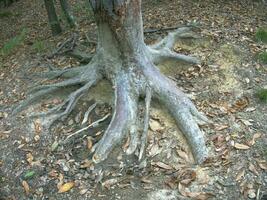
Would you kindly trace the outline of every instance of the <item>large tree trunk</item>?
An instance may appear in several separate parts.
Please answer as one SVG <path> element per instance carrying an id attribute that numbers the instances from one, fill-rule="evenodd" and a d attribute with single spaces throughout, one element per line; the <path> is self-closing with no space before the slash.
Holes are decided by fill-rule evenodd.
<path id="1" fill-rule="evenodd" d="M 62 31 L 61 26 L 60 28 L 60 23 L 59 23 L 57 15 L 55 9 L 54 5 L 54 1 L 52 0 L 44 0 L 45 5 L 47 12 L 49 22 L 51 29 L 53 35 L 57 35 L 61 33 Z"/>
<path id="2" fill-rule="evenodd" d="M 115 97 L 113 116 L 110 124 L 102 138 L 95 146 L 95 150 L 93 158 L 94 162 L 100 162 L 106 158 L 115 145 L 121 142 L 125 137 L 129 136 L 131 141 L 126 152 L 128 154 L 139 151 L 139 161 L 143 155 L 147 138 L 150 102 L 151 98 L 157 99 L 166 106 L 176 121 L 178 126 L 186 137 L 192 149 L 192 153 L 199 164 L 207 158 L 207 151 L 203 135 L 196 122 L 197 121 L 208 121 L 206 117 L 199 113 L 194 105 L 186 95 L 177 88 L 174 82 L 162 75 L 155 65 L 166 59 L 180 60 L 196 64 L 198 60 L 189 56 L 181 55 L 171 51 L 176 39 L 183 36 L 189 32 L 189 28 L 183 28 L 171 33 L 159 43 L 152 46 L 148 46 L 144 43 L 143 28 L 141 10 L 141 0 L 90 0 L 93 10 L 98 28 L 98 42 L 96 54 L 88 65 L 63 71 L 57 71 L 45 74 L 50 78 L 58 77 L 73 78 L 53 85 L 38 86 L 31 91 L 36 93 L 21 104 L 17 109 L 17 111 L 46 94 L 70 85 L 83 84 L 83 87 L 71 94 L 67 100 L 61 105 L 49 113 L 65 108 L 64 112 L 56 115 L 55 119 L 66 117 L 71 111 L 76 103 L 78 98 L 94 84 L 102 78 L 108 79 L 114 87 Z M 140 134 L 137 124 L 138 113 L 137 110 L 140 97 L 145 99 L 145 108 L 144 125 Z"/>

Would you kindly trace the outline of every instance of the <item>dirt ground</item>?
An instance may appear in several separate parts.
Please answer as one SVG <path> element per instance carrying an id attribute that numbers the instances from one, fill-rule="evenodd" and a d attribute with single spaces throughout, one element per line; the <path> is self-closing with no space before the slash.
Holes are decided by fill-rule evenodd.
<path id="1" fill-rule="evenodd" d="M 80 62 L 63 54 L 48 58 L 58 45 L 70 37 L 74 31 L 63 25 L 65 32 L 60 36 L 52 37 L 50 33 L 42 0 L 21 0 L 4 9 L 14 13 L 6 18 L 0 18 L 0 48 L 10 39 L 19 34 L 23 28 L 27 29 L 26 37 L 22 44 L 14 49 L 11 53 L 0 58 L 0 199 L 50 199 L 130 200 L 169 199 L 224 199 L 231 200 L 252 199 L 263 200 L 267 199 L 267 104 L 259 101 L 255 94 L 259 88 L 267 88 L 267 66 L 257 60 L 257 54 L 267 49 L 267 45 L 255 41 L 255 33 L 258 28 L 267 26 L 267 5 L 262 1 L 241 1 L 155 0 L 143 0 L 144 29 L 148 30 L 189 24 L 197 24 L 196 32 L 197 38 L 183 39 L 177 41 L 174 50 L 178 52 L 193 55 L 203 60 L 201 65 L 191 66 L 181 63 L 166 62 L 160 66 L 161 71 L 177 82 L 177 86 L 187 93 L 201 111 L 207 115 L 213 123 L 200 126 L 204 133 L 211 157 L 201 166 L 195 165 L 188 145 L 168 112 L 155 101 L 152 105 L 146 159 L 139 163 L 136 155 L 126 156 L 123 150 L 127 145 L 127 141 L 116 148 L 106 161 L 97 165 L 92 164 L 90 160 L 92 144 L 98 140 L 106 129 L 111 117 L 84 132 L 75 140 L 64 145 L 61 143 L 72 133 L 112 112 L 111 105 L 113 97 L 112 87 L 108 83 L 103 81 L 80 100 L 78 105 L 66 120 L 58 123 L 49 131 L 44 128 L 45 119 L 31 119 L 27 116 L 36 110 L 44 110 L 59 103 L 67 93 L 63 92 L 45 99 L 39 104 L 31 106 L 25 111 L 17 116 L 10 115 L 14 106 L 27 96 L 27 90 L 35 84 L 40 84 L 42 79 L 33 75 L 33 73 L 47 71 L 52 66 L 59 68 L 76 67 Z M 86 52 L 94 53 L 96 40 L 95 27 L 91 14 L 85 7 L 86 1 L 73 1 L 72 6 L 79 25 L 79 39 L 76 46 L 82 51 L 87 44 Z M 153 43 L 165 35 L 167 31 L 145 33 L 146 43 Z M 89 106 L 97 102 L 96 106 L 86 123 L 82 124 L 83 117 Z M 43 41 L 39 49 L 34 47 L 37 41 Z"/>

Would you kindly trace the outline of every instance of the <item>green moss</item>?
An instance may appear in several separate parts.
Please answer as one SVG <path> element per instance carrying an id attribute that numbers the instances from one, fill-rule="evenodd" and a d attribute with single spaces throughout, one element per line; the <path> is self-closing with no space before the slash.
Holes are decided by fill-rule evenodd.
<path id="1" fill-rule="evenodd" d="M 9 41 L 5 43 L 2 49 L 0 49 L 0 55 L 5 56 L 9 55 L 16 47 L 22 44 L 26 37 L 27 31 L 27 29 L 23 29 L 19 35 L 15 36 L 15 37 L 10 39 Z"/>
<path id="2" fill-rule="evenodd" d="M 259 28 L 257 31 L 255 37 L 256 35 L 256 40 L 259 42 L 267 43 L 267 28 Z"/>
<path id="3" fill-rule="evenodd" d="M 263 89 L 260 89 L 257 91 L 256 96 L 263 102 L 267 103 L 267 89 L 261 88 Z"/>
<path id="4" fill-rule="evenodd" d="M 267 64 L 267 52 L 262 52 L 258 54 L 258 58 L 262 63 Z"/>

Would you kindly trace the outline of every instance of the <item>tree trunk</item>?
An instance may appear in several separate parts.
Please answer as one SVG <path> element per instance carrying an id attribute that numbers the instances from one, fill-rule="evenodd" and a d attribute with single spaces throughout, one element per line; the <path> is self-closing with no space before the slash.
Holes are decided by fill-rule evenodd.
<path id="1" fill-rule="evenodd" d="M 43 95 L 62 89 L 67 86 L 78 85 L 83 85 L 80 89 L 72 93 L 65 102 L 49 112 L 50 114 L 63 109 L 62 113 L 56 114 L 54 119 L 64 118 L 71 112 L 81 95 L 102 78 L 108 79 L 112 84 L 114 88 L 115 98 L 113 114 L 111 122 L 100 141 L 94 147 L 94 154 L 92 158 L 95 163 L 104 160 L 115 146 L 123 141 L 127 136 L 131 139 L 126 153 L 130 154 L 137 151 L 141 160 L 145 151 L 147 136 L 149 117 L 149 110 L 151 98 L 159 100 L 164 105 L 165 105 L 175 119 L 178 126 L 187 139 L 192 149 L 193 154 L 197 163 L 203 162 L 207 157 L 207 151 L 203 134 L 199 128 L 196 122 L 208 122 L 207 118 L 199 112 L 189 98 L 181 91 L 176 86 L 176 84 L 162 74 L 160 72 L 155 65 L 166 59 L 172 59 L 197 64 L 198 60 L 192 57 L 178 54 L 172 51 L 176 39 L 184 36 L 190 32 L 190 28 L 181 28 L 176 31 L 171 33 L 158 43 L 152 46 L 148 46 L 144 43 L 143 28 L 141 10 L 141 0 L 89 0 L 94 13 L 98 29 L 98 41 L 96 53 L 93 57 L 88 65 L 62 71 L 50 72 L 44 75 L 49 78 L 61 77 L 69 79 L 62 82 L 50 85 L 38 86 L 31 91 L 35 93 L 30 98 L 24 101 L 15 111 L 19 111 L 32 102 L 41 99 Z M 138 104 L 140 98 L 145 98 L 144 126 L 140 129 L 137 124 L 138 114 Z"/>
<path id="2" fill-rule="evenodd" d="M 71 15 L 70 6 L 69 8 L 68 0 L 60 0 L 60 4 L 64 15 L 67 21 L 71 28 L 72 28 L 76 26 L 74 18 L 72 14 Z"/>
<path id="3" fill-rule="evenodd" d="M 57 35 L 61 33 L 62 31 L 55 9 L 54 5 L 54 1 L 52 0 L 44 0 L 45 5 L 47 12 L 49 22 L 51 29 L 53 35 Z"/>

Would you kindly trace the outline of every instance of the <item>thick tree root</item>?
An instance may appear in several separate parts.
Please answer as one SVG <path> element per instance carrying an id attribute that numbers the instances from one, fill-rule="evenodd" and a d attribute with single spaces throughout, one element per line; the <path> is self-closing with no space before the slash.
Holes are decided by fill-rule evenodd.
<path id="1" fill-rule="evenodd" d="M 66 69 L 62 71 L 52 71 L 45 74 L 46 78 L 68 78 L 67 80 L 49 85 L 38 86 L 32 89 L 30 97 L 20 104 L 14 112 L 20 111 L 30 104 L 41 99 L 46 95 L 65 88 L 69 86 L 79 86 L 79 89 L 71 93 L 68 97 L 62 104 L 58 105 L 47 112 L 38 114 L 39 116 L 52 115 L 51 123 L 59 119 L 65 119 L 71 112 L 81 97 L 95 84 L 102 78 L 110 80 L 114 87 L 115 91 L 115 102 L 113 116 L 109 125 L 103 136 L 95 146 L 94 150 L 93 161 L 97 163 L 105 159 L 114 147 L 121 142 L 128 136 L 130 140 L 126 153 L 129 154 L 139 150 L 139 161 L 144 156 L 147 139 L 150 103 L 152 98 L 158 99 L 162 104 L 166 106 L 174 118 L 179 128 L 185 136 L 192 149 L 193 154 L 197 163 L 201 163 L 206 159 L 208 155 L 203 134 L 196 123 L 201 122 L 208 122 L 207 118 L 199 112 L 187 96 L 176 87 L 175 83 L 160 73 L 160 71 L 155 67 L 154 63 L 158 63 L 166 59 L 174 59 L 196 64 L 200 62 L 193 57 L 181 55 L 171 51 L 172 46 L 177 38 L 184 37 L 188 32 L 188 28 L 183 28 L 170 34 L 160 42 L 150 47 L 145 46 L 141 46 L 137 54 L 132 55 L 129 59 L 122 56 L 118 56 L 112 52 L 104 52 L 103 48 L 99 48 L 96 54 L 88 65 L 71 69 Z M 139 134 L 137 115 L 138 111 L 139 97 L 145 97 L 145 109 L 144 124 L 142 134 Z M 85 128 L 77 131 L 66 139 L 74 138 L 80 134 Z M 90 108 L 84 118 L 86 122 L 91 108 Z"/>

